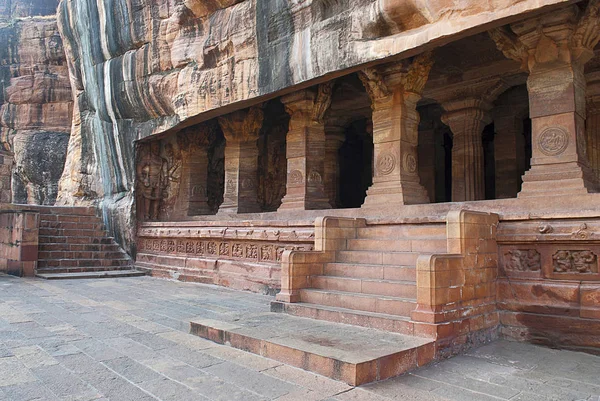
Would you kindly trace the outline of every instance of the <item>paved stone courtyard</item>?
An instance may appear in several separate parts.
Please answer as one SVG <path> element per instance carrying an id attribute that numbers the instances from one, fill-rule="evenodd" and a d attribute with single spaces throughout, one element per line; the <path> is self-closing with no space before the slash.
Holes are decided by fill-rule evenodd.
<path id="1" fill-rule="evenodd" d="M 147 277 L 97 280 L 50 281 L 23 279 L 0 275 L 0 400 L 172 400 L 176 401 L 197 400 L 363 400 L 367 401 L 400 400 L 600 400 L 600 357 L 576 352 L 554 350 L 528 344 L 500 341 L 401 377 L 357 388 L 241 351 L 216 344 L 188 334 L 189 320 L 194 318 L 225 319 L 268 310 L 271 298 L 212 286 L 160 280 Z"/>

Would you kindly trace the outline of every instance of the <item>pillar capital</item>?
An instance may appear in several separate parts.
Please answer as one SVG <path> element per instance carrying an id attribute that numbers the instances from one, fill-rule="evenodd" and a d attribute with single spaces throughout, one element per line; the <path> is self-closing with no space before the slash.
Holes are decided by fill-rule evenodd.
<path id="1" fill-rule="evenodd" d="M 218 118 L 218 121 L 227 142 L 245 142 L 257 140 L 261 129 L 264 115 L 262 108 L 258 106 L 255 106 L 245 110 L 239 110 Z"/>
<path id="2" fill-rule="evenodd" d="M 304 118 L 313 123 L 323 125 L 325 115 L 331 103 L 331 98 L 335 81 L 333 80 L 322 84 L 318 85 L 316 89 L 307 89 L 294 92 L 284 96 L 280 99 L 291 118 Z"/>
<path id="3" fill-rule="evenodd" d="M 407 97 L 412 100 L 416 99 L 415 104 L 420 98 L 428 78 L 431 69 L 433 65 L 433 58 L 431 52 L 426 52 L 414 57 L 412 60 L 407 59 L 397 62 L 374 67 L 367 68 L 359 72 L 359 77 L 371 99 L 375 108 L 379 104 L 389 102 L 395 91 L 400 90 L 404 92 L 415 94 Z"/>
<path id="4" fill-rule="evenodd" d="M 583 13 L 577 5 L 573 5 L 513 24 L 508 27 L 497 28 L 489 31 L 490 36 L 495 42 L 498 48 L 507 57 L 522 63 L 522 69 L 532 73 L 545 68 L 555 68 L 561 64 L 584 64 L 593 57 L 593 50 L 600 38 L 599 0 L 591 0 Z"/>

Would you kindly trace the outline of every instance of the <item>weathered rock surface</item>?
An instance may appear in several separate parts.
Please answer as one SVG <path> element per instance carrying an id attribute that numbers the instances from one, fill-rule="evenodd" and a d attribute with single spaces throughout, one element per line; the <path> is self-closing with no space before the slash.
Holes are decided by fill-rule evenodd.
<path id="1" fill-rule="evenodd" d="M 53 205 L 56 199 L 58 184 L 64 166 L 72 116 L 72 100 L 67 67 L 61 38 L 58 32 L 55 15 L 57 1 L 0 1 L 0 43 L 7 44 L 0 46 L 0 120 L 0 141 L 15 154 L 15 162 L 13 177 L 13 199 L 15 203 L 23 203 Z M 24 19 L 17 17 L 47 14 L 51 15 Z"/>
<path id="2" fill-rule="evenodd" d="M 505 24 L 505 19 L 547 6 L 566 4 L 565 0 L 504 0 L 484 2 L 474 0 L 426 1 L 404 0 L 317 0 L 297 2 L 282 0 L 211 1 L 201 0 L 113 0 L 101 2 L 93 0 L 62 0 L 59 6 L 59 25 L 65 44 L 76 102 L 67 163 L 60 185 L 59 202 L 63 204 L 88 204 L 99 199 L 106 215 L 130 222 L 134 173 L 134 141 L 172 129 L 176 130 L 251 104 L 259 96 L 272 97 L 328 79 L 344 70 L 358 69 L 363 64 L 394 56 L 408 56 L 466 35 Z M 125 228 L 120 230 L 123 241 L 130 237 Z"/>

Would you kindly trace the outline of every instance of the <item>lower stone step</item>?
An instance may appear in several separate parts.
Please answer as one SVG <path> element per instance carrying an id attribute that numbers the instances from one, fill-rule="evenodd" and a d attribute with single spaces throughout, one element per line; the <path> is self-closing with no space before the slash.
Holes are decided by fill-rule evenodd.
<path id="1" fill-rule="evenodd" d="M 310 288 L 300 290 L 300 298 L 301 302 L 334 307 L 341 307 L 355 310 L 409 317 L 417 305 L 415 299 L 406 299 L 395 297 L 339 291 Z"/>
<path id="2" fill-rule="evenodd" d="M 126 266 L 105 266 L 107 267 L 99 266 L 71 267 L 63 267 L 37 268 L 37 274 L 43 274 L 66 273 L 78 273 L 108 271 L 138 270 L 143 271 L 143 269 L 137 269 L 137 265 L 133 270 L 131 265 Z"/>
<path id="3" fill-rule="evenodd" d="M 190 322 L 191 333 L 220 344 L 224 344 L 310 371 L 356 386 L 396 376 L 425 365 L 433 360 L 435 355 L 435 345 L 433 340 L 342 324 L 323 322 L 276 313 L 266 313 L 246 316 L 236 321 L 220 321 L 208 319 L 195 319 Z"/>
<path id="4" fill-rule="evenodd" d="M 44 273 L 36 274 L 36 278 L 37 277 L 49 280 L 70 279 L 84 279 L 107 278 L 129 277 L 142 276 L 146 275 L 146 273 L 142 271 L 134 270 L 118 270 L 116 271 L 92 271 L 88 272 L 68 273 Z"/>
<path id="5" fill-rule="evenodd" d="M 388 332 L 410 335 L 415 335 L 421 337 L 429 337 L 418 327 L 415 331 L 415 324 L 408 317 L 386 314 L 354 310 L 345 308 L 335 307 L 305 303 L 287 303 L 276 301 L 271 302 L 271 312 L 286 313 L 290 315 L 307 318 L 370 328 L 381 330 Z"/>

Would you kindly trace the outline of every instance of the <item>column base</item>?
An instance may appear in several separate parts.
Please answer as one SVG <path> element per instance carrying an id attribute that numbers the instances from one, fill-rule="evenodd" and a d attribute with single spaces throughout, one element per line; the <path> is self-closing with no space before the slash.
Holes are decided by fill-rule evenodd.
<path id="1" fill-rule="evenodd" d="M 284 196 L 282 203 L 278 209 L 278 211 L 287 210 L 313 210 L 330 209 L 332 208 L 327 198 L 309 200 L 302 198 L 295 198 Z"/>
<path id="2" fill-rule="evenodd" d="M 387 183 L 377 183 L 371 186 L 367 191 L 367 195 L 361 208 L 382 207 L 393 205 L 400 205 L 423 204 L 430 203 L 427 191 L 421 184 L 414 182 L 405 182 L 401 183 L 395 182 L 389 182 Z"/>
<path id="3" fill-rule="evenodd" d="M 221 205 L 218 210 L 217 215 L 230 214 L 254 213 L 260 213 L 261 209 L 259 205 L 243 205 L 245 206 L 237 205 Z"/>
<path id="4" fill-rule="evenodd" d="M 591 171 L 586 167 L 582 166 L 575 162 L 547 165 L 540 165 L 532 166 L 523 176 L 523 182 L 521 191 L 517 194 L 517 198 L 539 197 L 563 195 L 567 196 L 585 194 L 594 192 L 598 192 L 598 185 Z"/>

